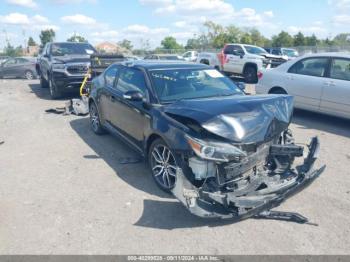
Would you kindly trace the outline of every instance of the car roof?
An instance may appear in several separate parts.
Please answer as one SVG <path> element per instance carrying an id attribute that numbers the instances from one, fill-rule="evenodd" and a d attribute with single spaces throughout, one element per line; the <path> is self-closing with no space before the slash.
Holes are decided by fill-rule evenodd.
<path id="1" fill-rule="evenodd" d="M 121 64 L 125 66 L 132 67 L 144 68 L 148 70 L 163 69 L 168 69 L 175 68 L 180 69 L 178 68 L 185 69 L 207 69 L 212 68 L 208 66 L 203 64 L 199 64 L 188 62 L 174 61 L 146 60 L 139 60 L 137 61 L 130 61 L 122 62 Z"/>

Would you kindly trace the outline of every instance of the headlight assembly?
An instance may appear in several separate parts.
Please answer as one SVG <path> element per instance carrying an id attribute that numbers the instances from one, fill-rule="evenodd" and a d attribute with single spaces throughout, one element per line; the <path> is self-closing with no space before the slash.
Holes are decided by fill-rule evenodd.
<path id="1" fill-rule="evenodd" d="M 191 147 L 197 156 L 204 159 L 216 161 L 221 162 L 228 162 L 239 157 L 245 157 L 246 153 L 231 144 L 211 141 L 210 142 L 201 140 L 187 136 L 186 137 L 188 142 Z"/>

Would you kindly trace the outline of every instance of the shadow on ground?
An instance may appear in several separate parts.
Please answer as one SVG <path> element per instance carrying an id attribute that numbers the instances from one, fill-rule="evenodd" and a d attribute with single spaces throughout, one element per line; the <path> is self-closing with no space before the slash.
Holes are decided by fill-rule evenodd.
<path id="1" fill-rule="evenodd" d="M 350 120 L 343 119 L 335 117 L 303 110 L 297 109 L 294 112 L 292 123 L 299 125 L 303 129 L 314 129 L 323 131 L 329 133 L 346 137 L 350 137 Z"/>
<path id="2" fill-rule="evenodd" d="M 50 93 L 48 88 L 42 88 L 40 84 L 38 83 L 31 83 L 28 85 L 31 90 L 31 92 L 35 94 L 38 98 L 46 100 L 52 100 L 50 96 Z M 73 92 L 75 93 L 68 93 L 64 95 L 61 99 L 56 99 L 59 100 L 65 100 L 73 98 L 79 97 L 79 93 L 77 92 Z"/>
<path id="3" fill-rule="evenodd" d="M 141 158 L 138 154 L 131 149 L 118 138 L 108 134 L 100 136 L 94 134 L 90 128 L 89 118 L 85 117 L 70 121 L 70 124 L 73 129 L 80 137 L 97 155 L 90 155 L 80 156 L 86 159 L 92 159 L 101 158 L 114 170 L 116 175 L 132 186 L 139 190 L 141 190 L 153 195 L 156 195 L 163 198 L 169 198 L 172 196 L 165 193 L 157 188 L 146 165 L 142 160 L 137 163 L 131 164 L 122 164 L 120 159 L 129 158 Z"/>

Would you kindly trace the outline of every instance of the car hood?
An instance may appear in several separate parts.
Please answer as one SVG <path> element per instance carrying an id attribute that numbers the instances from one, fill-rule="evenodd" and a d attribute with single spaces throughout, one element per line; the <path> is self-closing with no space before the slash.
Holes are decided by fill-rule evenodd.
<path id="1" fill-rule="evenodd" d="M 79 63 L 90 62 L 90 55 L 69 55 L 65 56 L 57 56 L 53 57 L 53 62 L 58 63 Z"/>
<path id="2" fill-rule="evenodd" d="M 168 115 L 177 119 L 189 119 L 195 122 L 211 133 L 229 140 L 235 143 L 262 143 L 275 137 L 288 127 L 291 120 L 293 109 L 293 97 L 286 95 L 261 95 L 257 96 L 235 96 L 205 99 L 181 100 L 165 106 L 163 110 Z"/>

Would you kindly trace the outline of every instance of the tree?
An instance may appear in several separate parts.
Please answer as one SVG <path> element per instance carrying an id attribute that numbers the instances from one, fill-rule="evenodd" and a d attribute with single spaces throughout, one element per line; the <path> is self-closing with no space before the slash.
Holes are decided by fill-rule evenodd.
<path id="1" fill-rule="evenodd" d="M 42 30 L 39 36 L 41 43 L 41 47 L 44 47 L 46 43 L 51 42 L 53 42 L 55 37 L 55 31 L 52 29 L 48 29 L 46 30 Z"/>
<path id="2" fill-rule="evenodd" d="M 300 32 L 298 32 L 295 36 L 294 34 L 293 40 L 294 46 L 305 46 L 306 44 L 306 40 L 304 35 Z"/>
<path id="3" fill-rule="evenodd" d="M 83 37 L 79 35 L 74 35 L 76 34 L 72 35 L 69 39 L 68 37 L 67 42 L 87 42 L 87 40 Z"/>
<path id="4" fill-rule="evenodd" d="M 272 46 L 275 47 L 289 47 L 293 46 L 293 37 L 288 33 L 284 31 L 281 31 L 279 34 L 272 37 Z"/>
<path id="5" fill-rule="evenodd" d="M 252 29 L 250 30 L 249 31 L 252 45 L 253 44 L 259 46 L 270 46 L 270 40 L 265 37 L 256 29 Z"/>
<path id="6" fill-rule="evenodd" d="M 6 47 L 4 49 L 4 54 L 7 56 L 13 57 L 17 56 L 21 56 L 23 53 L 22 46 L 19 46 L 15 48 L 10 44 L 8 43 Z"/>
<path id="7" fill-rule="evenodd" d="M 126 50 L 131 50 L 133 49 L 133 45 L 132 45 L 130 40 L 125 39 L 117 43 L 122 47 L 128 49 Z"/>
<path id="8" fill-rule="evenodd" d="M 340 45 L 344 46 L 345 45 L 349 45 L 350 43 L 350 33 L 342 33 L 337 35 L 336 35 L 333 40 L 336 44 L 336 45 Z"/>
<path id="9" fill-rule="evenodd" d="M 312 34 L 312 36 L 310 37 L 306 37 L 305 39 L 307 47 L 308 46 L 316 46 L 319 42 L 319 41 L 315 35 L 316 34 Z"/>
<path id="10" fill-rule="evenodd" d="M 251 35 L 247 32 L 243 34 L 241 38 L 240 43 L 245 44 L 252 44 L 252 40 Z"/>
<path id="11" fill-rule="evenodd" d="M 162 48 L 167 49 L 179 49 L 184 48 L 179 44 L 178 44 L 175 38 L 171 36 L 167 36 L 169 37 L 165 37 L 161 42 Z"/>
<path id="12" fill-rule="evenodd" d="M 36 46 L 37 45 L 33 38 L 30 36 L 28 40 L 28 41 L 27 45 L 30 46 Z"/>

